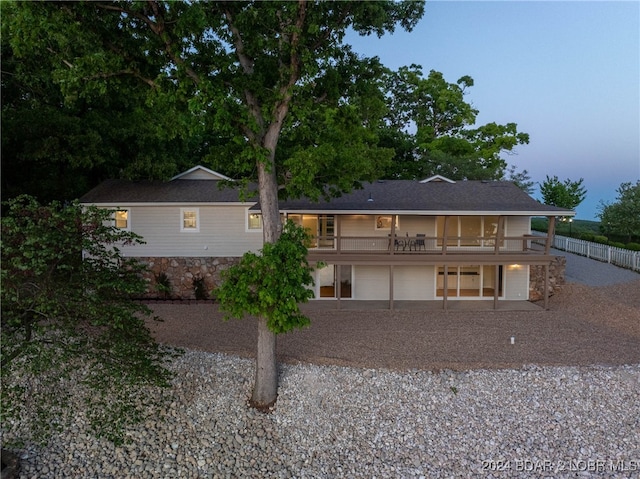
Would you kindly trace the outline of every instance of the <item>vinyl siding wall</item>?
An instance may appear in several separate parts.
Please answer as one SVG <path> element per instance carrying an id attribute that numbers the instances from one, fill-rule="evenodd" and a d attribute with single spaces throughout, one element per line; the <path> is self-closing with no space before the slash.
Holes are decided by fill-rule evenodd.
<path id="1" fill-rule="evenodd" d="M 505 267 L 504 296 L 506 300 L 529 300 L 529 266 L 525 265 L 509 265 Z"/>
<path id="2" fill-rule="evenodd" d="M 168 206 L 121 206 L 130 210 L 130 226 L 132 231 L 142 236 L 146 244 L 134 246 L 125 246 L 121 248 L 125 256 L 152 257 L 238 257 L 249 251 L 256 251 L 262 247 L 262 230 L 246 232 L 246 223 L 247 205 L 197 206 L 187 206 L 179 204 Z M 199 231 L 181 231 L 181 209 L 197 207 L 199 214 Z"/>

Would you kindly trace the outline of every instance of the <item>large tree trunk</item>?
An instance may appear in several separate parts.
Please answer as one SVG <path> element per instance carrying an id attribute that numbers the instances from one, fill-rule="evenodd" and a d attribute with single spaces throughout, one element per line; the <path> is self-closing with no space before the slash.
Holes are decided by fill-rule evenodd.
<path id="1" fill-rule="evenodd" d="M 258 322 L 258 338 L 256 364 L 256 373 L 253 393 L 251 400 L 251 405 L 259 409 L 266 409 L 275 403 L 277 397 L 278 377 L 276 355 L 276 334 L 268 329 L 266 317 L 259 317 Z M 265 136 L 264 145 L 270 152 L 268 161 L 258 163 L 259 193 L 263 224 L 263 243 L 272 243 L 278 241 L 282 228 L 279 211 L 277 178 L 275 168 L 275 148 L 277 141 L 277 132 L 274 134 Z"/>
<path id="2" fill-rule="evenodd" d="M 278 377 L 276 354 L 276 334 L 267 328 L 267 317 L 258 317 L 258 329 L 257 352 L 255 377 L 253 393 L 251 399 L 251 405 L 256 408 L 262 410 L 267 409 L 275 403 L 277 397 Z"/>

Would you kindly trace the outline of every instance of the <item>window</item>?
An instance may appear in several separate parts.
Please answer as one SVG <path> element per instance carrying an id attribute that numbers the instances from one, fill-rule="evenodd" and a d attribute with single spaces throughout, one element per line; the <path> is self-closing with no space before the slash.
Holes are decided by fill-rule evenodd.
<path id="1" fill-rule="evenodd" d="M 499 217 L 490 215 L 486 216 L 450 216 L 447 246 L 494 246 L 496 237 L 498 233 Z M 444 230 L 445 216 L 437 216 L 438 245 L 442 245 L 442 238 L 444 234 Z M 503 229 L 499 234 L 504 236 L 504 222 Z"/>
<path id="2" fill-rule="evenodd" d="M 262 229 L 262 216 L 260 213 L 256 213 L 248 212 L 247 221 L 247 230 L 257 231 Z"/>
<path id="3" fill-rule="evenodd" d="M 199 212 L 198 208 L 181 208 L 181 231 L 192 232 L 199 232 Z"/>
<path id="4" fill-rule="evenodd" d="M 130 230 L 130 213 L 128 209 L 121 209 L 114 212 L 114 223 L 116 228 L 126 230 Z"/>
<path id="5" fill-rule="evenodd" d="M 375 217 L 375 230 L 391 230 L 391 227 L 393 216 L 389 215 L 381 215 Z M 397 215 L 396 218 L 396 229 L 399 229 L 399 223 Z"/>

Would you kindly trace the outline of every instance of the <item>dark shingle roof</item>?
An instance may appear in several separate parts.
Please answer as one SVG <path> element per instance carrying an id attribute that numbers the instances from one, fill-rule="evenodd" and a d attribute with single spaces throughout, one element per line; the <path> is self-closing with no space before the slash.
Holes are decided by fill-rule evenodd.
<path id="1" fill-rule="evenodd" d="M 224 202 L 241 202 L 239 190 L 228 187 L 220 187 L 222 182 L 214 180 L 185 180 L 181 179 L 168 182 L 154 181 L 144 181 L 136 182 L 124 180 L 107 180 L 81 197 L 79 202 L 88 203 L 132 204 L 137 203 L 191 203 Z"/>
<path id="2" fill-rule="evenodd" d="M 541 204 L 510 182 L 494 181 L 461 181 L 454 183 L 435 181 L 425 183 L 409 180 L 387 180 L 364 184 L 363 188 L 327 201 L 322 200 L 315 202 L 305 199 L 284 201 L 280 203 L 281 210 L 289 212 L 340 212 L 380 212 L 391 211 L 436 212 L 506 212 L 526 214 L 536 214 L 571 215 L 573 211 Z M 83 203 L 105 203 L 122 205 L 140 203 L 202 203 L 241 202 L 239 190 L 227 187 L 222 189 L 218 186 L 221 182 L 213 180 L 179 180 L 167 182 L 151 181 L 134 182 L 122 180 L 109 180 L 88 192 L 79 200 Z"/>
<path id="3" fill-rule="evenodd" d="M 435 181 L 425 183 L 409 180 L 389 180 L 365 184 L 362 189 L 332 200 L 313 203 L 307 200 L 294 200 L 281 203 L 281 209 L 287 211 L 424 211 L 458 211 L 479 212 L 490 211 L 531 213 L 571 214 L 569 210 L 541 204 L 511 182 L 495 181 L 461 181 L 454 183 Z"/>

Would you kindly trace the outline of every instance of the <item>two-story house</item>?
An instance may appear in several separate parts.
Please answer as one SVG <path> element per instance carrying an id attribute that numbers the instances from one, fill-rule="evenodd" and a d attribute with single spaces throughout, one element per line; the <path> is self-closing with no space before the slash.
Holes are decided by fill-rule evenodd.
<path id="1" fill-rule="evenodd" d="M 499 181 L 455 181 L 437 176 L 420 181 L 386 180 L 365 184 L 363 188 L 327 201 L 312 202 L 304 199 L 280 202 L 282 216 L 306 227 L 314 237 L 308 251 L 311 264 L 321 261 L 324 267 L 316 270 L 315 299 L 338 300 L 386 300 L 392 309 L 395 301 L 441 301 L 445 309 L 449 300 L 493 300 L 496 307 L 499 301 L 530 300 L 531 268 L 542 269 L 545 280 L 541 295 L 547 303 L 550 266 L 554 261 L 550 248 L 556 217 L 575 215 L 571 211 L 539 203 L 512 183 Z M 169 273 L 177 295 L 189 298 L 189 289 L 195 277 L 204 278 L 212 289 L 219 280 L 219 271 L 235 261 L 247 251 L 256 251 L 262 247 L 262 226 L 259 206 L 254 199 L 244 200 L 237 189 L 218 187 L 226 177 L 198 165 L 166 182 L 134 182 L 111 179 L 81 197 L 81 202 L 114 209 L 114 222 L 117 227 L 128 229 L 142 236 L 147 244 L 121 247 L 125 256 L 135 256 L 148 263 L 152 271 Z M 530 219 L 535 216 L 549 217 L 547 235 L 533 237 Z"/>

